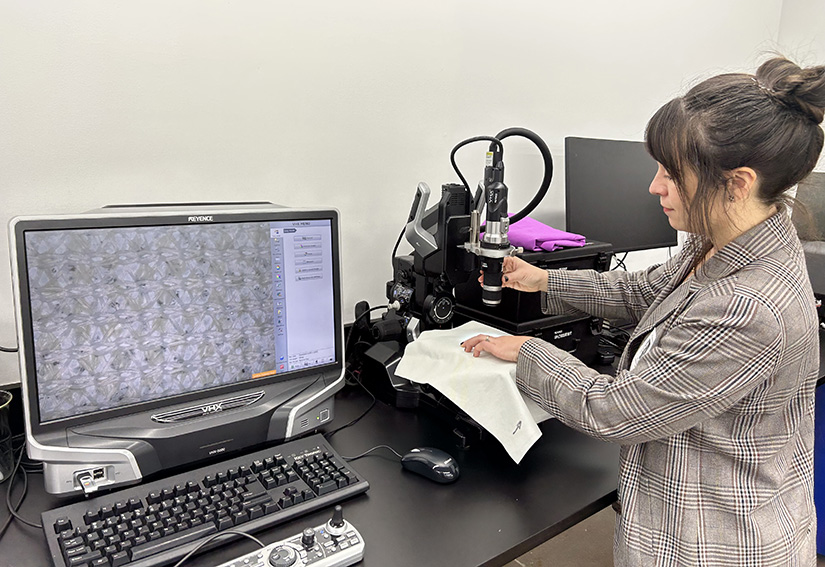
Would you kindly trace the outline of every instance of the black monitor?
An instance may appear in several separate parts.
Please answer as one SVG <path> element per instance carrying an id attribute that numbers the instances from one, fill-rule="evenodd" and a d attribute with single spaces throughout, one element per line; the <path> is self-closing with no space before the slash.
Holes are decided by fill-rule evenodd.
<path id="1" fill-rule="evenodd" d="M 792 220 L 797 229 L 800 240 L 814 242 L 825 241 L 825 172 L 812 172 L 798 184 L 795 197 L 801 203 L 803 207 L 795 207 L 792 212 Z"/>
<path id="2" fill-rule="evenodd" d="M 85 215 L 17 218 L 10 224 L 29 455 L 43 461 L 47 491 L 66 494 L 138 481 L 147 474 L 272 441 L 279 441 L 313 431 L 333 418 L 332 395 L 343 386 L 343 354 L 338 213 L 333 209 L 297 210 L 272 206 L 108 207 Z M 94 487 L 83 486 L 78 479 L 90 469 L 97 473 Z"/>
<path id="3" fill-rule="evenodd" d="M 657 163 L 647 154 L 643 142 L 567 137 L 565 141 L 565 214 L 567 231 L 585 236 L 588 241 L 598 241 L 612 244 L 614 252 L 625 252 L 673 246 L 677 244 L 677 233 L 670 225 L 656 197 L 648 193 L 648 188 L 657 170 Z"/>
<path id="4" fill-rule="evenodd" d="M 825 297 L 825 172 L 811 172 L 797 187 L 796 198 L 804 207 L 794 207 L 792 217 L 805 251 L 807 268 L 814 293 L 821 298 Z"/>

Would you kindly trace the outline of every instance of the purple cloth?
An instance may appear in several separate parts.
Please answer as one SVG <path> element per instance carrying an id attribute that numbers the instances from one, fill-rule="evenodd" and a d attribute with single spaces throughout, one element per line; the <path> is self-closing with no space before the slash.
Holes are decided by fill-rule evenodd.
<path id="1" fill-rule="evenodd" d="M 586 244 L 586 237 L 553 228 L 529 217 L 526 217 L 509 226 L 508 237 L 512 245 L 519 247 L 523 247 L 525 251 L 551 251 L 567 247 L 580 247 Z"/>

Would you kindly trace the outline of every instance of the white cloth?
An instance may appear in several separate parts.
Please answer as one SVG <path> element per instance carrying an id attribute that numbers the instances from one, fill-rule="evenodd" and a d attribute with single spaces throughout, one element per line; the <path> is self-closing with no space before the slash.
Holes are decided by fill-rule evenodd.
<path id="1" fill-rule="evenodd" d="M 407 345 L 403 356 L 396 370 L 396 374 L 416 383 L 430 384 L 465 412 L 500 442 L 514 461 L 519 463 L 528 450 L 542 434 L 536 423 L 550 416 L 533 402 L 531 409 L 517 388 L 515 381 L 516 363 L 503 361 L 483 352 L 478 358 L 464 351 L 460 346 L 463 341 L 478 334 L 497 336 L 508 335 L 501 331 L 477 322 L 470 322 L 454 329 L 425 331 L 413 342 Z"/>

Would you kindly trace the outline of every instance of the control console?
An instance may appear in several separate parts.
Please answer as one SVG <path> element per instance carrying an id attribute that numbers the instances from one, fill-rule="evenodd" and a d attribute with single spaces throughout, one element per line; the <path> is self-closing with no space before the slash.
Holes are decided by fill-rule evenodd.
<path id="1" fill-rule="evenodd" d="M 364 554 L 364 541 L 357 529 L 344 519 L 342 509 L 340 505 L 334 507 L 333 517 L 327 522 L 314 528 L 306 528 L 299 534 L 272 544 L 222 564 L 217 567 L 302 567 L 311 565 L 315 567 L 346 567 L 356 563 L 362 559 Z"/>

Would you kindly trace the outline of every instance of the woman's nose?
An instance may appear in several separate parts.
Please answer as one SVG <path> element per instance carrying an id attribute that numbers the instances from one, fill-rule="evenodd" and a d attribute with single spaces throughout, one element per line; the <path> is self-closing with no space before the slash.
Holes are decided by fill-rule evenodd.
<path id="1" fill-rule="evenodd" d="M 666 185 L 663 179 L 660 179 L 660 176 L 657 175 L 651 182 L 649 188 L 649 193 L 660 196 L 666 194 L 667 190 Z"/>

